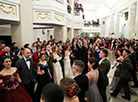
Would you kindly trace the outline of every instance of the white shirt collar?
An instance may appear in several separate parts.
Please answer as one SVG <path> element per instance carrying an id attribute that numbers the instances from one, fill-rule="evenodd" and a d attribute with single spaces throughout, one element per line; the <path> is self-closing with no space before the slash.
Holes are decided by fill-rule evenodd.
<path id="1" fill-rule="evenodd" d="M 23 57 L 26 62 L 27 59 L 24 55 Z M 28 57 L 28 59 L 29 59 L 29 58 Z"/>
<path id="2" fill-rule="evenodd" d="M 102 58 L 99 63 L 100 64 L 101 64 L 103 60 L 107 59 L 107 57 L 103 58 Z"/>
<path id="3" fill-rule="evenodd" d="M 23 55 L 24 60 L 26 61 L 27 60 Z"/>

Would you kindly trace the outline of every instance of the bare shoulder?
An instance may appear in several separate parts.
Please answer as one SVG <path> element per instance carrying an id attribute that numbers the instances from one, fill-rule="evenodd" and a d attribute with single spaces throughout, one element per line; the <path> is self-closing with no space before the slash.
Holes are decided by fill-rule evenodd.
<path id="1" fill-rule="evenodd" d="M 0 75 L 3 75 L 4 71 L 4 69 L 0 71 Z"/>
<path id="2" fill-rule="evenodd" d="M 12 70 L 16 71 L 18 69 L 16 67 L 12 67 L 11 66 Z"/>

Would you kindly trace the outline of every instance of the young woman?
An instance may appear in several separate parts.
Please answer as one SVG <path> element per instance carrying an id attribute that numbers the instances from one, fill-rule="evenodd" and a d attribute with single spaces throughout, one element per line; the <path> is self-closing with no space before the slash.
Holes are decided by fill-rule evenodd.
<path id="1" fill-rule="evenodd" d="M 70 54 L 71 54 L 70 51 L 70 46 L 68 45 L 67 44 L 66 49 L 64 59 L 64 67 L 65 73 L 65 77 L 69 78 L 73 78 L 73 75 L 71 67 Z"/>
<path id="2" fill-rule="evenodd" d="M 20 84 L 22 82 L 18 74 L 18 72 L 17 68 L 13 67 L 13 68 L 11 67 L 12 61 L 11 63 L 11 58 L 7 56 L 3 56 L 2 61 L 2 65 L 3 63 L 4 68 L 0 73 L 0 101 L 3 102 L 32 102 L 32 100 L 28 93 L 26 91 Z"/>
<path id="3" fill-rule="evenodd" d="M 74 79 L 68 78 L 63 78 L 60 82 L 61 87 L 64 89 L 65 94 L 64 98 L 64 102 L 79 102 L 79 100 L 77 96 L 79 94 L 80 90 L 79 86 L 77 85 Z"/>
<path id="4" fill-rule="evenodd" d="M 50 72 L 48 68 L 48 65 L 46 59 L 46 55 L 45 54 L 41 54 L 40 56 L 40 60 L 38 64 L 38 83 L 35 94 L 36 102 L 40 102 L 40 99 L 43 87 L 47 84 L 50 83 L 52 78 Z"/>
<path id="5" fill-rule="evenodd" d="M 60 82 L 60 81 L 63 77 L 62 69 L 59 61 L 63 58 L 59 57 L 58 53 L 57 55 L 58 49 L 59 48 L 55 45 L 54 44 L 52 48 L 53 56 L 53 64 L 54 78 L 54 82 L 58 84 L 59 86 Z"/>
<path id="6" fill-rule="evenodd" d="M 97 82 L 99 77 L 99 73 L 97 69 L 99 64 L 98 65 L 98 60 L 94 57 L 93 57 L 89 59 L 88 62 L 88 66 L 90 70 L 91 71 L 86 74 L 88 78 L 89 82 L 89 88 L 87 92 L 86 91 L 86 96 L 87 98 L 85 99 L 89 102 L 103 102 L 101 96 L 97 87 Z"/>

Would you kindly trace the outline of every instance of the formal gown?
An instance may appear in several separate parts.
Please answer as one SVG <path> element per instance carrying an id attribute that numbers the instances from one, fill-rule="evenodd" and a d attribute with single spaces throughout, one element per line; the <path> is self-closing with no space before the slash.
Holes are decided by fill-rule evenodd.
<path id="1" fill-rule="evenodd" d="M 63 77 L 62 68 L 59 61 L 60 59 L 59 55 L 56 60 L 56 62 L 53 62 L 53 66 L 54 76 L 54 82 L 59 85 L 60 85 L 60 81 Z"/>
<path id="2" fill-rule="evenodd" d="M 97 75 L 98 71 L 97 72 L 97 73 L 90 71 L 92 72 L 87 73 L 91 75 L 88 76 L 92 77 L 89 79 L 91 80 L 90 83 L 88 90 L 85 94 L 88 99 L 88 102 L 103 102 L 102 98 L 99 92 L 99 90 L 97 86 L 97 82 L 98 78 L 99 77 L 95 78 L 92 76 L 97 76 L 98 74 Z"/>
<path id="3" fill-rule="evenodd" d="M 64 59 L 64 63 L 65 75 L 66 78 L 73 78 L 73 75 L 71 67 L 70 54 L 69 52 L 66 57 Z"/>
<path id="4" fill-rule="evenodd" d="M 4 75 L 6 76 L 0 75 L 0 79 L 3 80 L 4 86 L 0 88 L 0 102 L 32 102 L 32 100 L 28 93 L 27 92 L 24 88 L 24 87 L 19 84 L 16 78 L 17 76 L 18 71 L 15 72 L 11 75 Z"/>
<path id="5" fill-rule="evenodd" d="M 36 102 L 40 102 L 41 95 L 43 87 L 47 84 L 51 82 L 50 76 L 48 72 L 48 68 L 47 70 L 48 66 L 48 64 L 45 65 L 38 63 L 38 65 L 40 68 L 40 70 L 44 70 L 45 73 L 42 75 L 38 75 L 38 83 L 35 94 Z"/>

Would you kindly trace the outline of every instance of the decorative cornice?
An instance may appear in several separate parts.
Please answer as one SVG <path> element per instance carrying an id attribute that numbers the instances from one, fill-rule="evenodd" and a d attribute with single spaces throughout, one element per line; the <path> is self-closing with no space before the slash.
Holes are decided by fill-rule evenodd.
<path id="1" fill-rule="evenodd" d="M 60 22 L 63 21 L 64 23 L 64 16 L 58 15 L 60 14 L 55 14 L 55 19 Z"/>
<path id="2" fill-rule="evenodd" d="M 50 14 L 47 12 L 38 12 L 37 14 L 37 18 L 44 19 L 42 20 L 47 19 L 49 20 L 50 18 Z"/>
<path id="3" fill-rule="evenodd" d="M 6 14 L 8 15 L 11 14 L 15 16 L 16 15 L 15 11 L 16 12 L 15 8 L 17 7 L 14 5 L 9 4 L 0 2 L 0 11 L 1 11 Z"/>

